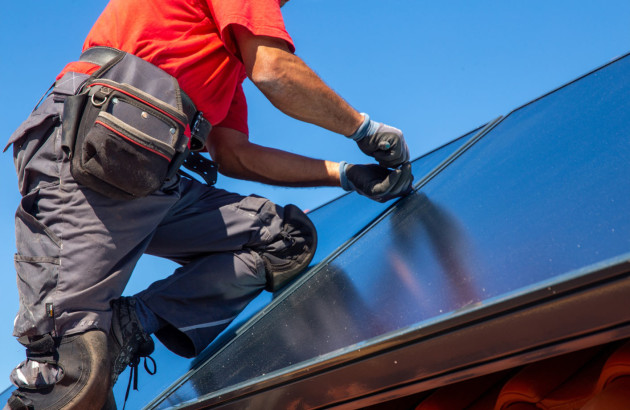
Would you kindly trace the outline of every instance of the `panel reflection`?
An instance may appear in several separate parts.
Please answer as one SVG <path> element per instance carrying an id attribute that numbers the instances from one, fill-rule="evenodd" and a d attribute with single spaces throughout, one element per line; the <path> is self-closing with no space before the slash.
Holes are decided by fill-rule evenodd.
<path id="1" fill-rule="evenodd" d="M 319 243 L 313 263 L 318 263 L 373 221 L 392 204 L 392 202 L 384 203 L 375 202 L 356 193 L 350 193 L 312 211 L 309 215 L 318 229 Z M 412 162 L 412 168 L 415 181 L 418 181 L 428 174 L 443 161 L 468 141 L 477 133 L 477 129 L 435 150 L 428 153 Z"/>
<path id="2" fill-rule="evenodd" d="M 415 302 L 425 311 L 436 308 L 438 313 L 447 308 L 457 309 L 482 299 L 479 289 L 474 285 L 474 252 L 472 252 L 472 242 L 461 223 L 444 208 L 433 202 L 423 193 L 417 193 L 405 199 L 398 212 L 393 213 L 389 221 L 389 233 L 393 239 L 385 252 L 386 261 L 390 268 L 391 275 L 397 278 L 399 288 L 390 292 L 407 296 L 410 300 L 402 306 Z M 426 278 L 417 274 L 417 267 L 435 263 L 435 270 L 440 272 L 435 288 L 441 291 L 435 301 L 432 296 L 433 292 L 425 287 Z"/>
<path id="3" fill-rule="evenodd" d="M 351 193 L 340 197 L 321 207 L 315 209 L 308 214 L 318 228 L 319 244 L 312 265 L 320 262 L 382 214 L 392 203 L 380 203 L 370 200 L 355 193 Z M 190 368 L 201 362 L 210 354 L 229 342 L 240 326 L 272 301 L 270 293 L 264 292 L 245 309 L 228 328 L 197 360 L 189 360 L 177 357 L 158 344 L 153 356 L 159 364 L 173 370 L 168 372 L 158 372 L 155 376 L 141 378 L 139 391 L 133 393 L 129 398 L 129 406 L 140 407 L 148 403 L 155 397 L 155 389 L 148 387 L 159 386 L 167 387 Z M 449 143 L 432 151 L 413 161 L 412 166 L 416 181 L 425 176 L 474 136 L 478 128 Z M 302 323 L 294 324 L 301 334 L 307 334 L 308 324 L 313 316 L 303 317 Z M 122 383 L 117 383 L 115 393 L 121 404 L 127 387 Z M 216 381 L 202 380 L 197 383 L 208 389 Z M 127 371 L 121 375 L 121 380 L 126 380 L 128 376 Z M 323 328 L 330 328 L 333 324 L 322 324 Z M 340 295 L 343 289 L 332 290 Z M 353 332 L 360 336 L 362 334 L 353 328 Z M 320 301 L 315 301 L 315 310 Z M 321 310 L 326 308 L 325 304 L 320 306 Z"/>

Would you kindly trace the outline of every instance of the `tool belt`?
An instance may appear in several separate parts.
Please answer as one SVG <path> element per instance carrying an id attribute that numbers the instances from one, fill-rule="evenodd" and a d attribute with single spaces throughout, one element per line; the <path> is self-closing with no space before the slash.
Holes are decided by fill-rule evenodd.
<path id="1" fill-rule="evenodd" d="M 159 189 L 166 180 L 174 176 L 182 165 L 187 166 L 202 176 L 208 184 L 216 183 L 216 165 L 196 152 L 204 148 L 211 126 L 187 95 L 181 90 L 175 78 L 152 64 L 133 55 L 108 47 L 94 47 L 84 51 L 79 60 L 93 63 L 101 67 L 88 78 L 75 95 L 67 98 L 64 103 L 62 135 L 62 146 L 71 159 L 71 173 L 78 182 L 106 196 L 117 199 L 132 199 L 146 196 Z"/>

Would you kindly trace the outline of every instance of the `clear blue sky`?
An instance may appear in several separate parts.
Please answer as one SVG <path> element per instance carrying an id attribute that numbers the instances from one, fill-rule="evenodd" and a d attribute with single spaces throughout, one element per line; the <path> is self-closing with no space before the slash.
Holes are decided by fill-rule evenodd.
<path id="1" fill-rule="evenodd" d="M 332 87 L 359 110 L 404 131 L 414 158 L 611 60 L 630 51 L 630 1 L 620 0 L 595 2 L 574 0 L 447 1 L 399 0 L 291 0 L 283 10 L 287 27 L 295 42 L 298 54 Z M 0 17 L 0 41 L 2 53 L 0 71 L 0 139 L 4 142 L 27 115 L 64 65 L 78 57 L 85 35 L 107 2 L 103 0 L 78 1 L 68 0 L 16 0 L 5 2 Z M 257 143 L 319 158 L 358 163 L 369 161 L 352 142 L 324 130 L 292 120 L 276 110 L 249 84 L 245 87 L 249 102 L 251 139 Z M 9 385 L 8 373 L 24 356 L 23 350 L 11 335 L 17 300 L 13 255 L 15 251 L 13 217 L 19 198 L 10 150 L 0 158 L 0 245 L 0 287 L 2 291 L 0 317 L 0 389 Z M 313 208 L 341 194 L 341 189 L 293 189 L 272 187 L 220 177 L 218 186 L 245 194 L 257 193 L 281 204 L 294 203 L 306 209 Z M 149 283 L 150 277 L 159 278 L 167 276 L 174 265 L 152 258 L 141 260 L 126 293 L 133 293 Z"/>

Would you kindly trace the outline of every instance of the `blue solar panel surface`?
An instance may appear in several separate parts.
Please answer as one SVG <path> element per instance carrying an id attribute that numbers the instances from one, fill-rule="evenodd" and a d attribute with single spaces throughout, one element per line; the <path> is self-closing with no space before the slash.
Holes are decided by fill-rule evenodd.
<path id="1" fill-rule="evenodd" d="M 630 177 L 630 58 L 625 57 L 512 112 L 412 195 L 402 200 L 376 224 L 362 233 L 347 249 L 331 258 L 281 296 L 243 328 L 164 399 L 157 409 L 208 398 L 273 376 L 356 351 L 410 329 L 417 329 L 503 300 L 516 297 L 583 273 L 583 269 L 630 253 Z M 322 260 L 388 207 L 348 195 L 312 213 L 324 240 L 317 259 Z"/>

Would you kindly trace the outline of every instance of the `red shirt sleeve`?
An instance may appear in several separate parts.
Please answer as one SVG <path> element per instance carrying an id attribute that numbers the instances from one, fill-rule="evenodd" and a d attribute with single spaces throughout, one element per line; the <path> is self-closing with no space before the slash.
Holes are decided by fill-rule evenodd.
<path id="1" fill-rule="evenodd" d="M 236 56 L 240 55 L 232 31 L 231 26 L 237 24 L 246 28 L 254 35 L 268 36 L 281 39 L 286 41 L 291 51 L 294 52 L 295 48 L 292 39 L 286 30 L 280 8 L 279 0 L 205 0 L 219 29 L 221 37 L 227 49 Z"/>

